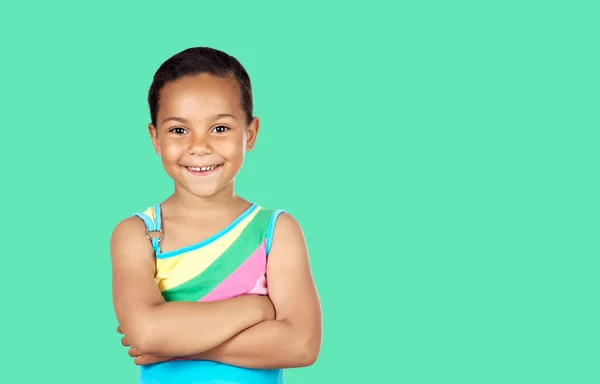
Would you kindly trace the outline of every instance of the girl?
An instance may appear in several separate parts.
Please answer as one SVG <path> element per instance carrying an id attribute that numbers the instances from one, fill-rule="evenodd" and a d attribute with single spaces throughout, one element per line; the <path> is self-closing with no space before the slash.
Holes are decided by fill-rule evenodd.
<path id="1" fill-rule="evenodd" d="M 174 193 L 164 201 L 121 221 L 115 228 L 111 238 L 111 251 L 114 306 L 124 346 L 130 346 L 129 354 L 141 368 L 140 383 L 283 383 L 283 368 L 311 366 L 319 355 L 321 340 L 321 307 L 311 272 L 304 236 L 296 219 L 283 211 L 266 209 L 235 194 L 234 180 L 243 163 L 245 153 L 254 147 L 259 129 L 259 119 L 253 116 L 251 84 L 247 72 L 237 60 L 224 52 L 202 46 L 184 50 L 165 61 L 156 72 L 148 96 L 151 119 L 148 129 L 154 149 L 161 158 L 164 169 L 174 182 Z"/>

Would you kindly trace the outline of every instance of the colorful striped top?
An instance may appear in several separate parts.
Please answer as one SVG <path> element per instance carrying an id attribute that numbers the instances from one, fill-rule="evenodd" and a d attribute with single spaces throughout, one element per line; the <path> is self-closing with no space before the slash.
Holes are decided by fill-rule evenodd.
<path id="1" fill-rule="evenodd" d="M 159 236 L 151 236 L 156 258 L 156 282 L 166 301 L 182 301 L 203 302 L 223 300 L 246 294 L 267 294 L 266 263 L 272 240 L 276 218 L 283 210 L 266 210 L 254 203 L 250 207 L 225 228 L 218 233 L 198 243 L 163 253 L 160 248 L 160 238 L 162 234 L 160 204 L 135 214 L 144 220 L 148 232 L 157 232 Z M 218 383 L 277 384 L 283 383 L 283 369 L 268 370 L 243 368 L 216 362 L 195 360 L 177 359 L 169 361 L 140 367 L 141 371 L 139 384 L 161 383 L 199 384 Z"/>

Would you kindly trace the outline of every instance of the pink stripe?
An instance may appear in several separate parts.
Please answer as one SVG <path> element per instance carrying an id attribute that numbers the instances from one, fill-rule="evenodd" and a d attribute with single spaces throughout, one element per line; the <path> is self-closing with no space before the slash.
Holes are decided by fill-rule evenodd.
<path id="1" fill-rule="evenodd" d="M 266 278 L 266 274 L 263 273 L 263 274 L 259 279 L 254 287 L 248 294 L 267 295 L 268 293 L 267 282 Z"/>
<path id="2" fill-rule="evenodd" d="M 264 275 L 266 268 L 266 242 L 263 242 L 243 264 L 239 266 L 236 270 L 223 281 L 213 290 L 198 301 L 205 302 L 223 300 L 249 293 L 257 285 L 257 281 Z"/>

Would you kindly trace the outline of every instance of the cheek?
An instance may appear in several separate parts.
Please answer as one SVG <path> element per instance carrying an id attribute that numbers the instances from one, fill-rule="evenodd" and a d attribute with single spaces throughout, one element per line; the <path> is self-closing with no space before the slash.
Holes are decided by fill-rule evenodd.
<path id="1" fill-rule="evenodd" d="M 243 140 L 236 139 L 232 139 L 219 143 L 219 152 L 221 152 L 223 156 L 226 156 L 230 161 L 234 161 L 240 159 L 238 158 L 243 158 L 244 154 L 244 149 L 245 151 Z"/>
<path id="2" fill-rule="evenodd" d="M 182 146 L 180 143 L 166 142 L 161 145 L 161 152 L 163 157 L 166 160 L 177 158 L 180 156 L 182 150 Z"/>

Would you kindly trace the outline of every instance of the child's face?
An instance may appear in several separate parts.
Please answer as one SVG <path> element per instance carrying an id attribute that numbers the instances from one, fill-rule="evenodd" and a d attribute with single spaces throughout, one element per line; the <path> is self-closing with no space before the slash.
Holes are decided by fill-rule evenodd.
<path id="1" fill-rule="evenodd" d="M 233 191 L 233 182 L 242 165 L 246 151 L 252 149 L 258 132 L 259 122 L 256 118 L 247 126 L 245 114 L 241 106 L 241 93 L 239 85 L 234 78 L 219 78 L 206 73 L 182 78 L 165 85 L 161 91 L 156 128 L 150 123 L 149 128 L 155 150 L 162 159 L 163 167 L 175 182 L 177 188 L 182 188 L 195 195 L 206 197 L 214 195 L 224 190 Z"/>

